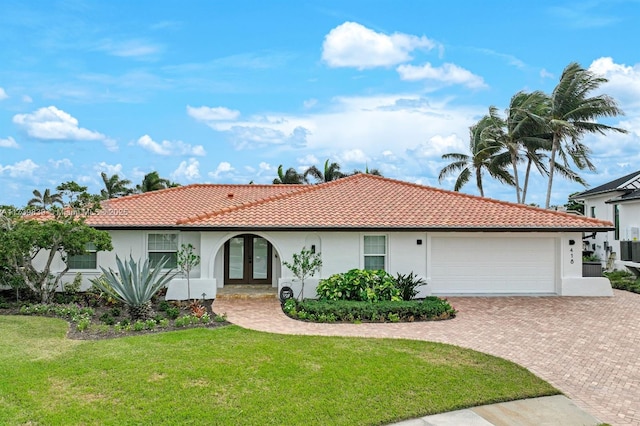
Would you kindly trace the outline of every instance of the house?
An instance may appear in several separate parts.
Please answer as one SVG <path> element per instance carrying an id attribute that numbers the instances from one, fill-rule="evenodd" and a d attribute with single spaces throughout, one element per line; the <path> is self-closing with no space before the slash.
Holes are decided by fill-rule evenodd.
<path id="1" fill-rule="evenodd" d="M 274 287 L 291 286 L 298 292 L 300 287 L 283 263 L 304 247 L 321 254 L 323 264 L 320 273 L 305 282 L 305 297 L 314 297 L 318 280 L 353 268 L 384 269 L 392 274 L 413 272 L 429 282 L 423 295 L 574 295 L 605 296 L 613 294 L 608 279 L 581 277 L 581 234 L 611 231 L 611 222 L 463 194 L 366 174 L 356 175 L 319 185 L 252 185 L 196 184 L 108 200 L 99 213 L 88 218 L 86 223 L 111 233 L 114 248 L 112 252 L 89 253 L 77 261 L 73 259 L 69 279 L 78 271 L 88 278 L 99 274 L 97 265 L 115 268 L 115 256 L 149 259 L 152 263 L 166 255 L 174 267 L 176 263 L 176 254 L 182 244 L 192 243 L 202 260 L 191 276 L 191 294 L 214 298 L 218 289 L 230 284 L 266 284 Z M 179 278 L 170 283 L 167 295 L 170 299 L 186 299 L 186 280 Z"/>
<path id="2" fill-rule="evenodd" d="M 604 233 L 586 234 L 584 242 L 587 253 L 592 253 L 604 262 L 610 262 L 615 269 L 623 269 L 627 267 L 637 270 L 640 266 L 640 170 L 586 191 L 573 195 L 572 198 L 584 205 L 585 216 L 613 222 L 614 228 Z"/>

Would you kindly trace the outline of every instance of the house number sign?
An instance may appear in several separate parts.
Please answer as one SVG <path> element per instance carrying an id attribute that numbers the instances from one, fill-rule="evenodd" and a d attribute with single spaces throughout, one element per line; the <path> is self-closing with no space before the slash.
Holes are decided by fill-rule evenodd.
<path id="1" fill-rule="evenodd" d="M 570 250 L 570 263 L 573 264 L 574 264 L 574 250 L 572 247 Z"/>

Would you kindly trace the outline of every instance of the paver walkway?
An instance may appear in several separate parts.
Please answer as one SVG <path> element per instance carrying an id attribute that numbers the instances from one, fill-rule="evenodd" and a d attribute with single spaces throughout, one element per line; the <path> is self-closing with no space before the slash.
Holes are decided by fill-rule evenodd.
<path id="1" fill-rule="evenodd" d="M 602 421 L 615 425 L 640 425 L 640 295 L 614 289 L 614 296 L 609 298 L 565 297 L 450 297 L 450 302 L 460 312 L 454 320 L 435 322 L 380 324 L 325 324 L 307 323 L 290 319 L 283 314 L 277 299 L 218 299 L 212 307 L 216 313 L 226 313 L 229 321 L 245 328 L 276 333 L 333 336 L 352 336 L 386 338 L 403 338 L 441 342 L 462 346 L 511 360 L 527 368 L 562 391 L 580 407 Z"/>

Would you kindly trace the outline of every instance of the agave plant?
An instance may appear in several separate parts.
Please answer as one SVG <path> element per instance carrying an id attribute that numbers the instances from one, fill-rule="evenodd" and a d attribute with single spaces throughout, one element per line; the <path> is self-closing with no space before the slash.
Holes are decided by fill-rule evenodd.
<path id="1" fill-rule="evenodd" d="M 130 316 L 132 320 L 145 320 L 153 317 L 154 313 L 151 304 L 151 299 L 158 290 L 163 287 L 176 275 L 174 271 L 161 272 L 169 259 L 163 259 L 154 269 L 150 268 L 148 258 L 140 268 L 140 261 L 136 262 L 131 256 L 127 262 L 123 262 L 117 255 L 116 260 L 118 272 L 101 267 L 103 274 L 103 280 L 96 280 L 92 281 L 94 285 L 106 293 L 111 295 L 128 306 Z"/>

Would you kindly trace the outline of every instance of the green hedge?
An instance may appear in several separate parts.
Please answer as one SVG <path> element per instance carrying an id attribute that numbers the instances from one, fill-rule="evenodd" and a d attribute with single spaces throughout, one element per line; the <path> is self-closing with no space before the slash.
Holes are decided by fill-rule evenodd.
<path id="1" fill-rule="evenodd" d="M 621 290 L 624 290 L 640 294 L 640 280 L 634 275 L 628 272 L 624 271 L 613 271 L 604 274 L 610 281 L 613 288 Z"/>
<path id="2" fill-rule="evenodd" d="M 288 299 L 283 306 L 284 312 L 292 318 L 317 322 L 405 322 L 448 319 L 455 317 L 456 311 L 446 300 L 435 297 L 428 297 L 423 300 L 401 301 L 380 301 L 375 303 L 360 301 L 350 301 L 340 300 L 336 301 L 318 300 L 310 300 L 298 301 L 294 299 Z"/>

